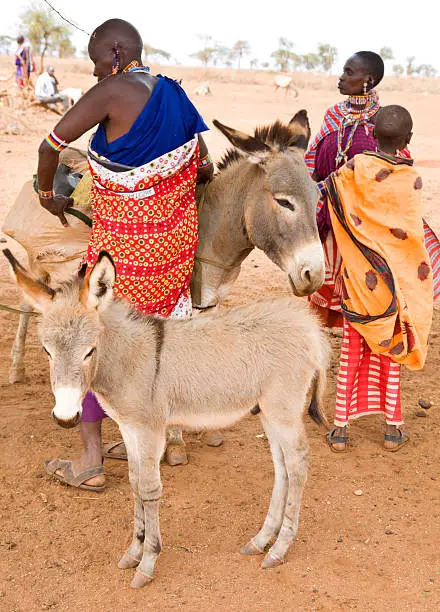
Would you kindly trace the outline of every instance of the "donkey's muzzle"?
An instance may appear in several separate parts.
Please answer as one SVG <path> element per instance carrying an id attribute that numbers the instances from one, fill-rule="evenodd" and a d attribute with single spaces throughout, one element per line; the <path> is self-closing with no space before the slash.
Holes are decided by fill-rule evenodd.
<path id="1" fill-rule="evenodd" d="M 54 390 L 54 393 L 56 402 L 52 412 L 52 418 L 58 425 L 64 428 L 72 428 L 78 424 L 82 415 L 82 393 L 80 388 L 72 387 L 59 387 Z"/>
<path id="2" fill-rule="evenodd" d="M 325 271 L 323 254 L 321 242 L 309 245 L 305 247 L 295 255 L 294 263 L 289 267 L 288 276 L 290 285 L 294 294 L 299 297 L 310 295 L 319 289 L 322 285 L 324 281 Z"/>
<path id="3" fill-rule="evenodd" d="M 81 412 L 77 412 L 72 418 L 66 419 L 62 418 L 58 418 L 55 414 L 53 410 L 52 413 L 52 418 L 55 423 L 60 426 L 64 428 L 72 428 L 76 426 L 80 422 L 81 418 Z"/>

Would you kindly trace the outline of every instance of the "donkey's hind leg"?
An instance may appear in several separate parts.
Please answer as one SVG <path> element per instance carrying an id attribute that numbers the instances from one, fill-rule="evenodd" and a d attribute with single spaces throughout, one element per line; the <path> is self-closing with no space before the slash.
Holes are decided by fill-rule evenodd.
<path id="1" fill-rule="evenodd" d="M 29 304 L 24 303 L 19 307 L 22 312 L 19 316 L 19 322 L 13 346 L 11 352 L 11 360 L 12 360 L 9 380 L 11 384 L 23 382 L 25 378 L 25 368 L 24 359 L 26 338 L 30 314 L 33 310 Z"/>
<path id="2" fill-rule="evenodd" d="M 170 466 L 181 465 L 186 465 L 188 462 L 185 443 L 183 437 L 181 428 L 173 427 L 169 427 L 167 434 L 167 444 L 165 454 L 166 461 Z"/>
<path id="3" fill-rule="evenodd" d="M 281 447 L 288 479 L 288 491 L 281 528 L 275 542 L 266 555 L 262 564 L 263 568 L 275 567 L 284 561 L 286 554 L 297 534 L 300 508 L 303 490 L 307 478 L 308 458 L 308 445 L 302 420 L 298 419 L 294 426 L 289 427 L 280 423 L 271 423 L 266 425 L 268 437 L 275 438 L 279 443 Z"/>
<path id="4" fill-rule="evenodd" d="M 288 490 L 288 478 L 281 446 L 273 435 L 264 418 L 262 418 L 263 425 L 270 445 L 274 468 L 274 484 L 269 509 L 262 528 L 240 551 L 242 554 L 251 555 L 259 554 L 263 553 L 265 548 L 278 534 L 282 524 L 285 508 Z"/>

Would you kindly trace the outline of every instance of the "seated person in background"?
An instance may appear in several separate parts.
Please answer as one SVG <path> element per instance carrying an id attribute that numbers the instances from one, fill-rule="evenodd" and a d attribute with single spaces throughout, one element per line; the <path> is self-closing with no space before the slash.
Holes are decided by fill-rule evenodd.
<path id="1" fill-rule="evenodd" d="M 68 97 L 58 92 L 58 81 L 55 76 L 55 70 L 53 66 L 49 66 L 46 72 L 43 73 L 38 77 L 35 88 L 35 96 L 40 103 L 53 109 L 54 110 L 58 110 L 57 104 L 61 103 L 64 111 L 68 110 L 70 103 Z"/>

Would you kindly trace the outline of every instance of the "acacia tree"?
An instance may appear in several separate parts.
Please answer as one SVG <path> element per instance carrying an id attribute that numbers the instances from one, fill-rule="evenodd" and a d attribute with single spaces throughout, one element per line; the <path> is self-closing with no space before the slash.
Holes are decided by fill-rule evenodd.
<path id="1" fill-rule="evenodd" d="M 414 64 L 415 60 L 415 56 L 411 56 L 407 58 L 406 75 L 408 76 L 412 76 L 417 73 L 417 69 L 415 65 Z"/>
<path id="2" fill-rule="evenodd" d="M 329 44 L 322 44 L 322 43 L 318 45 L 318 55 L 320 59 L 320 64 L 325 72 L 330 72 L 330 71 L 336 60 L 338 53 L 337 49 Z"/>
<path id="3" fill-rule="evenodd" d="M 202 63 L 204 67 L 207 67 L 209 63 L 215 61 L 216 51 L 216 47 L 219 46 L 213 43 L 212 36 L 208 35 L 200 35 L 198 36 L 203 42 L 203 48 L 195 53 L 191 54 L 191 57 L 198 59 Z"/>
<path id="4" fill-rule="evenodd" d="M 315 70 L 320 64 L 320 58 L 317 53 L 308 53 L 302 56 L 301 57 L 301 62 L 305 69 L 309 71 Z"/>
<path id="5" fill-rule="evenodd" d="M 394 59 L 394 55 L 392 49 L 389 47 L 385 46 L 380 49 L 379 54 L 384 61 L 392 60 Z"/>
<path id="6" fill-rule="evenodd" d="M 401 64 L 400 64 L 393 65 L 393 69 L 392 67 L 393 72 L 396 77 L 400 77 L 404 75 L 405 71 L 405 69 Z"/>
<path id="7" fill-rule="evenodd" d="M 145 63 L 147 63 L 149 59 L 153 59 L 155 58 L 160 59 L 164 59 L 169 62 L 171 56 L 170 53 L 158 48 L 156 48 L 148 44 L 144 44 L 143 51 L 144 51 Z"/>
<path id="8" fill-rule="evenodd" d="M 232 50 L 232 57 L 238 60 L 238 70 L 241 66 L 241 60 L 243 56 L 250 53 L 250 46 L 248 42 L 243 40 L 239 40 L 233 45 Z"/>
<path id="9" fill-rule="evenodd" d="M 216 65 L 219 63 L 231 68 L 233 58 L 231 49 L 223 45 L 216 43 L 213 47 L 214 52 L 213 55 L 213 64 Z"/>
<path id="10" fill-rule="evenodd" d="M 37 4 L 33 4 L 21 14 L 21 30 L 25 32 L 35 51 L 41 55 L 40 64 L 40 72 L 44 72 L 44 57 L 48 49 L 51 48 L 59 52 L 60 44 L 65 44 L 66 40 L 70 42 L 71 29 L 67 26 L 59 23 L 53 13 L 48 9 L 43 8 Z"/>
<path id="11" fill-rule="evenodd" d="M 421 64 L 417 69 L 417 73 L 421 76 L 428 77 L 432 77 L 436 76 L 437 72 L 437 70 L 433 65 L 429 64 Z"/>
<path id="12" fill-rule="evenodd" d="M 294 43 L 283 37 L 279 38 L 279 47 L 276 51 L 272 52 L 271 57 L 274 61 L 276 67 L 282 72 L 288 71 L 291 62 L 293 58 L 296 54 L 293 53 L 292 50 Z"/>
<path id="13" fill-rule="evenodd" d="M 76 49 L 73 45 L 69 39 L 64 39 L 59 42 L 58 49 L 58 53 L 60 58 L 64 58 L 71 57 L 75 55 Z"/>
<path id="14" fill-rule="evenodd" d="M 12 43 L 14 39 L 10 36 L 6 35 L 2 35 L 1 37 L 0 35 L 0 54 L 9 55 L 11 48 Z"/>

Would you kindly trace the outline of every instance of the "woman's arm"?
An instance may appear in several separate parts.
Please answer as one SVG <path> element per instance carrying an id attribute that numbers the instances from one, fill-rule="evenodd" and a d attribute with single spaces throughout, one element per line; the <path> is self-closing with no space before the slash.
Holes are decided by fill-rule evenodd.
<path id="1" fill-rule="evenodd" d="M 214 166 L 209 155 L 208 149 L 206 144 L 204 140 L 200 134 L 198 135 L 199 145 L 199 165 L 197 175 L 197 183 L 206 183 L 210 181 L 214 173 Z"/>
<path id="2" fill-rule="evenodd" d="M 68 225 L 64 213 L 66 208 L 73 203 L 72 199 L 64 196 L 52 194 L 53 182 L 59 161 L 59 153 L 71 142 L 77 139 L 90 129 L 107 118 L 109 113 L 109 106 L 113 91 L 113 84 L 111 80 L 105 79 L 88 91 L 77 103 L 59 122 L 52 133 L 40 145 L 39 149 L 38 178 L 40 204 L 52 214 L 57 215 L 64 226 Z"/>

